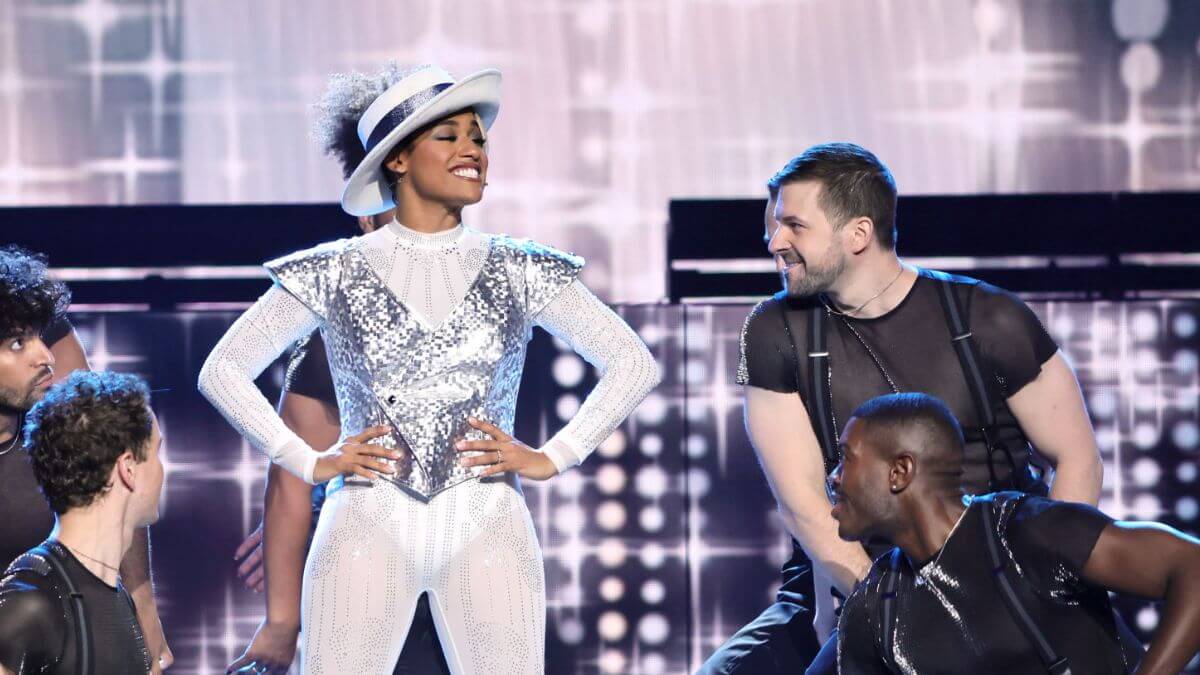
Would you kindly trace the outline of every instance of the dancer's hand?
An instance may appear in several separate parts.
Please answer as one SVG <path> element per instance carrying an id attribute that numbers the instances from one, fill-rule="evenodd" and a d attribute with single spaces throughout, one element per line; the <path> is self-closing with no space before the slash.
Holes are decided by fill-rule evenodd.
<path id="1" fill-rule="evenodd" d="M 356 475 L 374 481 L 379 473 L 390 474 L 395 472 L 394 468 L 374 458 L 383 458 L 397 460 L 402 457 L 401 452 L 368 442 L 392 432 L 391 427 L 377 426 L 350 437 L 342 444 L 325 453 L 318 459 L 313 472 L 314 483 L 323 483 L 337 476 Z"/>
<path id="2" fill-rule="evenodd" d="M 227 667 L 226 673 L 269 673 L 283 675 L 288 671 L 294 659 L 299 631 L 299 624 L 289 625 L 270 622 L 264 618 L 251 642 L 242 655 Z"/>
<path id="3" fill-rule="evenodd" d="M 467 467 L 481 465 L 488 466 L 479 476 L 486 477 L 505 472 L 513 472 L 523 477 L 535 480 L 545 480 L 557 474 L 557 468 L 545 454 L 531 448 L 491 423 L 473 417 L 468 419 L 468 423 L 474 428 L 486 433 L 492 439 L 473 441 L 460 441 L 454 446 L 458 452 L 475 451 L 485 451 L 484 455 L 460 458 L 460 465 Z"/>
<path id="4" fill-rule="evenodd" d="M 263 534 L 263 526 L 261 521 L 257 528 L 240 544 L 235 552 L 235 561 L 241 561 L 237 570 L 238 577 L 242 579 L 245 587 L 259 593 L 263 592 L 265 586 L 264 575 L 262 538 Z"/>
<path id="5" fill-rule="evenodd" d="M 160 619 L 155 618 L 157 629 L 153 631 L 154 637 L 148 634 L 144 635 L 147 648 L 152 660 L 152 666 L 151 671 L 152 675 L 159 675 L 172 666 L 174 661 L 174 656 L 166 640 Z"/>

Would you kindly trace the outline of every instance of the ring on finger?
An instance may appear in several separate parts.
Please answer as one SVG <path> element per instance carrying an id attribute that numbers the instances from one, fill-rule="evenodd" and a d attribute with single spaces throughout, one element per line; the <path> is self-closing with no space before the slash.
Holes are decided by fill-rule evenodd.
<path id="1" fill-rule="evenodd" d="M 502 449 L 496 449 L 496 459 L 495 464 L 501 464 L 503 461 L 503 453 Z"/>

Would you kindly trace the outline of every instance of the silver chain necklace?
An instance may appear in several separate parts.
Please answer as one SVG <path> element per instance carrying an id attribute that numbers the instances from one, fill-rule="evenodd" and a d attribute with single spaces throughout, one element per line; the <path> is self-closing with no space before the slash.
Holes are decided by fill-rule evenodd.
<path id="1" fill-rule="evenodd" d="M 835 313 L 826 305 L 827 312 L 838 316 L 846 327 L 854 336 L 870 357 L 893 393 L 900 393 L 900 390 L 890 375 L 886 370 L 878 356 L 861 335 L 847 319 L 844 315 Z M 833 394 L 832 361 L 827 369 L 830 413 L 832 419 L 835 436 L 835 442 L 839 440 L 840 435 L 838 422 L 833 400 Z"/>
<path id="2" fill-rule="evenodd" d="M 59 543 L 70 552 L 78 557 L 85 558 L 106 568 L 119 573 L 119 567 L 115 567 L 105 562 L 82 553 L 82 552 L 76 550 L 59 540 Z"/>
<path id="3" fill-rule="evenodd" d="M 23 412 L 14 429 L 14 435 L 12 440 L 7 448 L 0 452 L 0 456 L 4 456 L 13 450 L 17 445 L 21 436 L 20 431 L 23 425 L 25 416 Z"/>
<path id="4" fill-rule="evenodd" d="M 820 296 L 821 302 L 831 314 L 843 317 L 858 313 L 869 304 L 884 294 L 900 277 L 904 271 L 904 265 L 901 263 L 899 272 L 876 294 L 855 308 L 848 310 L 844 312 L 834 309 L 823 292 Z"/>
<path id="5" fill-rule="evenodd" d="M 850 314 L 855 314 L 880 297 L 902 276 L 905 268 L 902 263 L 898 272 L 880 291 L 857 307 L 843 312 L 834 309 L 823 292 L 818 296 L 828 316 L 838 316 L 866 351 L 894 393 L 899 393 L 899 389 L 891 377 L 884 368 L 880 360 L 861 335 L 847 320 Z M 833 400 L 833 388 L 832 367 L 827 369 L 830 415 L 834 426 L 835 441 L 839 440 L 840 433 Z"/>

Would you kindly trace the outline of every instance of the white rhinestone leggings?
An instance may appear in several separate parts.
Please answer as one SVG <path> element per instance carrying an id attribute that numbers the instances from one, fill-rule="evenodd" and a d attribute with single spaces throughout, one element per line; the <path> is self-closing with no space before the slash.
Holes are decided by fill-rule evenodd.
<path id="1" fill-rule="evenodd" d="M 315 675 L 361 675 L 390 674 L 404 644 L 420 593 L 428 591 L 433 618 L 449 666 L 454 674 L 541 674 L 544 670 L 545 600 L 543 564 L 532 521 L 514 477 L 460 483 L 424 503 L 382 479 L 372 485 L 358 479 L 330 492 L 322 511 L 305 569 L 302 608 L 304 673 Z"/>

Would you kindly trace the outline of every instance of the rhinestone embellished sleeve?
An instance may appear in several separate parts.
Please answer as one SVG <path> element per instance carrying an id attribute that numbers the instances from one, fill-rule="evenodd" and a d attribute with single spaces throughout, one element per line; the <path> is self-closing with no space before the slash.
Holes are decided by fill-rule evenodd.
<path id="1" fill-rule="evenodd" d="M 542 448 L 560 472 L 581 462 L 607 438 L 661 380 L 660 368 L 641 339 L 620 317 L 590 292 L 582 282 L 575 280 L 553 297 L 535 317 L 535 323 L 566 342 L 582 357 L 599 371 L 600 379 L 569 423 Z"/>
<path id="2" fill-rule="evenodd" d="M 199 390 L 242 435 L 284 468 L 310 482 L 317 455 L 310 447 L 288 428 L 255 384 L 254 379 L 295 341 L 309 334 L 319 326 L 319 319 L 310 306 L 276 284 L 270 289 L 232 325 L 207 358 L 199 377 Z"/>

